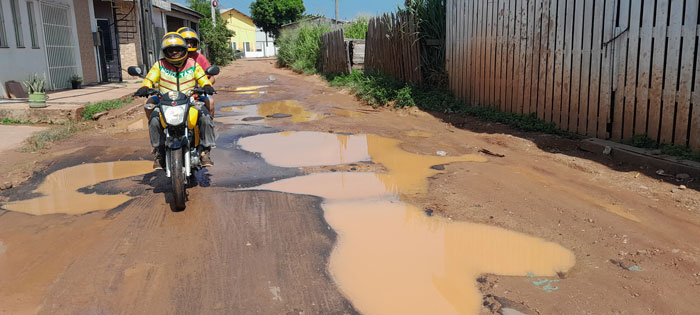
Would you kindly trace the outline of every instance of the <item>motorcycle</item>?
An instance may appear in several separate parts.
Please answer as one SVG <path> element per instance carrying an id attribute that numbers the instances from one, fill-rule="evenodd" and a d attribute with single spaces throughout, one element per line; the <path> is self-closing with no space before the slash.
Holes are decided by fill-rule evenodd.
<path id="1" fill-rule="evenodd" d="M 155 107 L 159 108 L 160 121 L 165 133 L 165 165 L 164 170 L 167 177 L 171 178 L 171 184 L 173 192 L 173 205 L 176 210 L 185 210 L 187 200 L 186 187 L 195 182 L 194 172 L 201 169 L 200 157 L 201 149 L 199 145 L 199 127 L 197 123 L 199 119 L 199 113 L 204 105 L 199 99 L 199 95 L 207 95 L 202 87 L 195 87 L 187 94 L 177 91 L 171 91 L 163 93 L 156 89 L 149 89 L 149 97 L 155 95 L 160 96 L 160 101 Z M 132 66 L 127 69 L 128 75 L 143 77 L 143 73 L 140 67 Z M 220 72 L 218 66 L 211 66 L 204 71 L 208 75 L 216 75 Z"/>

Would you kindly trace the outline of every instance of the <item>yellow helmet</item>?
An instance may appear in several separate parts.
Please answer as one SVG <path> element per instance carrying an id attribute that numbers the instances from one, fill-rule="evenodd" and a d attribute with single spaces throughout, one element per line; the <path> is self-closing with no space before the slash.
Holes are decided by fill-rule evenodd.
<path id="1" fill-rule="evenodd" d="M 196 32 L 192 29 L 188 27 L 181 27 L 181 28 L 177 30 L 177 33 L 181 35 L 185 40 L 185 41 L 190 40 L 194 40 L 195 42 L 196 43 L 192 47 L 188 47 L 188 51 L 191 52 L 196 52 L 198 49 L 199 45 L 199 41 L 200 41 Z"/>
<path id="2" fill-rule="evenodd" d="M 175 32 L 169 32 L 164 35 L 162 39 L 161 47 L 164 57 L 168 62 L 177 67 L 180 67 L 184 62 L 188 56 L 187 51 L 187 45 L 185 40 L 182 36 Z M 173 49 L 182 49 L 183 53 L 181 57 L 173 58 L 172 59 L 166 50 L 171 50 Z"/>

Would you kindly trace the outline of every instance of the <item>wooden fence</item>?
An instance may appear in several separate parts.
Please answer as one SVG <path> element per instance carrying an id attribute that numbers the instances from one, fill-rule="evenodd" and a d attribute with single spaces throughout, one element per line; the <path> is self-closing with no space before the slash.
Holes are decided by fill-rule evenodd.
<path id="1" fill-rule="evenodd" d="M 365 54 L 365 69 L 377 70 L 401 80 L 405 82 L 420 83 L 422 79 L 420 64 L 420 46 L 418 40 L 419 36 L 417 32 L 417 27 L 415 18 L 409 15 L 397 14 L 385 15 L 373 18 L 369 22 L 366 39 Z"/>
<path id="2" fill-rule="evenodd" d="M 342 29 L 325 33 L 321 35 L 322 46 L 321 48 L 322 68 L 322 72 L 327 73 L 344 73 L 348 74 L 351 72 L 350 59 L 344 37 L 344 33 Z"/>
<path id="3" fill-rule="evenodd" d="M 662 143 L 672 143 L 700 149 L 700 75 L 698 44 L 699 0 L 447 0 L 446 66 L 451 90 L 459 97 L 475 105 L 494 107 L 507 112 L 534 113 L 540 118 L 557 124 L 561 129 L 599 138 L 625 139 L 637 135 L 646 135 Z"/>

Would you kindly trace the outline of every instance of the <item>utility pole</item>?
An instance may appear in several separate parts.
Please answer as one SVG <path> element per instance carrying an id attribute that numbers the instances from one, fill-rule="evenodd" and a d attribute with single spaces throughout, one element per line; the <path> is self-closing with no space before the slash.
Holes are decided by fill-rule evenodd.
<path id="1" fill-rule="evenodd" d="M 216 0 L 212 0 L 211 2 L 210 0 L 211 14 L 212 22 L 214 27 L 216 27 L 216 23 L 215 12 L 216 7 L 218 4 Z"/>

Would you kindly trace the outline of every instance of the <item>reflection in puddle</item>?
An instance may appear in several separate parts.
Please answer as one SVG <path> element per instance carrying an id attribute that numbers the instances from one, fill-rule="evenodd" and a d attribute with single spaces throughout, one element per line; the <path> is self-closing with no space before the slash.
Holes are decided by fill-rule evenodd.
<path id="1" fill-rule="evenodd" d="M 324 116 L 308 111 L 295 100 L 285 100 L 283 101 L 269 102 L 258 104 L 258 115 L 265 117 L 277 113 L 283 113 L 293 115 L 288 119 L 294 122 L 305 122 L 317 119 Z"/>
<path id="2" fill-rule="evenodd" d="M 427 189 L 427 178 L 439 172 L 429 167 L 433 165 L 457 162 L 486 162 L 487 158 L 477 155 L 465 155 L 452 157 L 428 156 L 407 152 L 400 148 L 400 141 L 375 135 L 347 135 L 313 132 L 293 132 L 258 135 L 241 139 L 239 143 L 244 150 L 261 153 L 262 157 L 270 164 L 283 167 L 294 167 L 336 165 L 370 160 L 383 165 L 390 173 L 381 175 L 385 183 L 391 190 L 407 194 L 418 193 Z"/>
<path id="3" fill-rule="evenodd" d="M 286 100 L 284 101 L 268 102 L 253 106 L 244 106 L 224 107 L 220 109 L 223 112 L 231 112 L 241 116 L 240 119 L 251 116 L 260 116 L 265 117 L 276 114 L 287 114 L 292 116 L 284 118 L 290 120 L 293 122 L 305 122 L 322 118 L 325 116 L 308 111 L 294 100 Z"/>
<path id="4" fill-rule="evenodd" d="M 267 87 L 267 85 L 263 85 L 259 86 L 250 86 L 238 87 L 232 90 L 239 92 L 237 91 L 250 91 L 257 90 L 261 88 Z"/>
<path id="5" fill-rule="evenodd" d="M 368 314 L 478 314 L 482 302 L 475 278 L 484 273 L 517 276 L 532 274 L 539 276 L 554 276 L 558 271 L 565 272 L 574 265 L 575 258 L 572 253 L 557 244 L 500 228 L 465 222 L 453 222 L 441 217 L 428 217 L 416 207 L 402 203 L 385 184 L 382 176 L 371 173 L 323 173 L 287 179 L 256 187 L 258 189 L 319 196 L 325 199 L 323 206 L 325 219 L 339 235 L 339 240 L 331 256 L 329 270 L 341 289 L 350 299 L 360 312 Z"/>
<path id="6" fill-rule="evenodd" d="M 120 161 L 114 162 L 87 164 L 78 165 L 57 171 L 48 175 L 41 184 L 34 192 L 42 194 L 43 196 L 32 199 L 7 203 L 2 206 L 4 209 L 36 215 L 41 215 L 59 213 L 74 215 L 103 210 L 108 210 L 116 207 L 132 198 L 124 194 L 112 195 L 84 194 L 76 191 L 81 188 L 97 184 L 105 181 L 126 178 L 152 172 L 152 162 L 144 161 Z"/>

